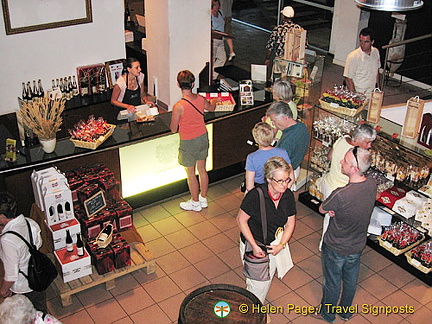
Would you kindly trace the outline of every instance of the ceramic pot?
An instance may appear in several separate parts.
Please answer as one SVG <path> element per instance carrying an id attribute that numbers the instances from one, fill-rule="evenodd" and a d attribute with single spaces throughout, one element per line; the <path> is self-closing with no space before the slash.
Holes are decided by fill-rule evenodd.
<path id="1" fill-rule="evenodd" d="M 46 153 L 50 153 L 54 152 L 56 145 L 56 138 L 52 139 L 39 139 L 40 145 L 41 143 L 42 150 Z"/>

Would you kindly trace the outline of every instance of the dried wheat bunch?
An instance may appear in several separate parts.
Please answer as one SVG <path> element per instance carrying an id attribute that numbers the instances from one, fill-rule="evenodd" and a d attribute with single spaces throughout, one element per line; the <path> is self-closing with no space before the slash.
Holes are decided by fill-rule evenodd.
<path id="1" fill-rule="evenodd" d="M 61 115 L 64 110 L 65 104 L 65 99 L 56 98 L 52 100 L 47 96 L 41 98 L 37 98 L 30 102 L 21 101 L 22 107 L 18 113 L 22 119 L 24 124 L 31 130 L 41 139 L 52 139 L 56 138 L 56 134 L 60 129 L 62 123 L 62 119 Z"/>

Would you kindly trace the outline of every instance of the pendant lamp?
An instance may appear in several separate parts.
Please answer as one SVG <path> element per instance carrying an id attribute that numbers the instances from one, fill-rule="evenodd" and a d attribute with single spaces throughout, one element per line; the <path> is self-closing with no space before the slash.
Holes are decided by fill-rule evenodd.
<path id="1" fill-rule="evenodd" d="M 359 6 L 374 10 L 383 11 L 406 11 L 418 9 L 423 6 L 423 1 L 415 0 L 354 0 Z"/>

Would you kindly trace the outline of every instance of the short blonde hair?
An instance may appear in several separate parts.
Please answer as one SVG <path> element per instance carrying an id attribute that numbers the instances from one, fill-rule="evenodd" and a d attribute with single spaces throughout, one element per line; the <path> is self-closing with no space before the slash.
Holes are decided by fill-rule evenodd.
<path id="1" fill-rule="evenodd" d="M 264 176 L 266 180 L 269 179 L 273 178 L 276 171 L 278 170 L 285 171 L 289 173 L 290 173 L 291 169 L 291 165 L 286 162 L 286 160 L 280 157 L 276 156 L 275 156 L 268 159 L 264 166 Z"/>
<path id="2" fill-rule="evenodd" d="M 252 130 L 252 134 L 254 138 L 255 142 L 262 146 L 269 146 L 271 145 L 273 141 L 275 136 L 274 132 L 272 128 L 269 124 L 262 122 L 260 122 L 256 124 Z"/>
<path id="3" fill-rule="evenodd" d="M 27 324 L 34 323 L 36 316 L 36 310 L 30 300 L 26 296 L 17 294 L 6 298 L 0 305 L 0 324 L 19 323 Z"/>

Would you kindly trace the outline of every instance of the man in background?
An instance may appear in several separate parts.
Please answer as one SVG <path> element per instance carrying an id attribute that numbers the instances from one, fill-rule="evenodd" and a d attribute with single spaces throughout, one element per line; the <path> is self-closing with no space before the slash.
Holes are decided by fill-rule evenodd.
<path id="1" fill-rule="evenodd" d="M 348 89 L 353 92 L 362 93 L 369 97 L 379 83 L 379 69 L 381 65 L 379 52 L 377 48 L 373 47 L 374 41 L 374 33 L 372 29 L 368 28 L 365 28 L 360 31 L 359 40 L 360 47 L 348 54 L 344 71 L 345 82 Z"/>
<path id="2" fill-rule="evenodd" d="M 220 0 L 220 9 L 224 18 L 225 21 L 224 32 L 228 34 L 232 35 L 232 12 L 233 0 Z M 234 51 L 233 39 L 231 38 L 226 38 L 226 41 L 229 48 L 229 54 L 228 61 L 232 61 L 235 57 L 236 55 Z"/>

